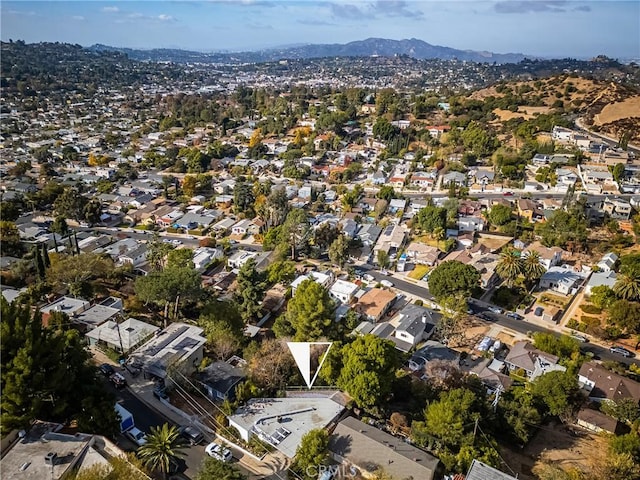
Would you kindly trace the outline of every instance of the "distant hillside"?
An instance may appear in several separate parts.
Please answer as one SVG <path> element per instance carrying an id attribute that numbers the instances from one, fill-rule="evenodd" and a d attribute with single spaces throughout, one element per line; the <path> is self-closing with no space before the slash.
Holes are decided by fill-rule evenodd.
<path id="1" fill-rule="evenodd" d="M 625 132 L 631 132 L 631 143 L 640 143 L 640 86 L 566 75 L 566 74 L 533 81 L 509 82 L 476 91 L 470 97 L 471 99 L 482 100 L 490 96 L 500 98 L 510 94 L 519 99 L 517 108 L 506 110 L 497 109 L 493 112 L 504 122 L 517 117 L 528 119 L 537 114 L 563 111 L 583 117 L 588 128 L 618 138 Z"/>
<path id="2" fill-rule="evenodd" d="M 395 40 L 376 38 L 369 39 L 342 44 L 313 44 L 248 52 L 230 53 L 205 53 L 174 49 L 161 49 L 141 50 L 125 48 L 118 48 L 101 45 L 93 45 L 90 49 L 97 51 L 117 51 L 127 54 L 131 59 L 155 61 L 219 63 L 266 62 L 287 59 L 305 59 L 329 57 L 359 57 L 382 56 L 387 57 L 403 55 L 418 59 L 428 59 L 459 60 L 484 63 L 517 63 L 524 59 L 525 55 L 518 53 L 509 53 L 501 54 L 483 51 L 461 50 L 448 47 L 432 45 L 421 40 L 414 39 Z"/>

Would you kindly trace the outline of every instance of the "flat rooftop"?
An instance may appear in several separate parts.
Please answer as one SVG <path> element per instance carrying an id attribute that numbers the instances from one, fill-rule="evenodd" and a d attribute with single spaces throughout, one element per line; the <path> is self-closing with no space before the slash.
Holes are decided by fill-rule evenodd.
<path id="1" fill-rule="evenodd" d="M 318 398 L 295 397 L 291 398 L 270 398 L 250 400 L 247 405 L 238 409 L 235 414 L 229 417 L 230 422 L 252 432 L 290 458 L 294 457 L 303 436 L 311 430 L 324 428 L 342 412 L 344 407 L 330 398 Z"/>
<path id="2" fill-rule="evenodd" d="M 93 442 L 93 436 L 85 434 L 70 435 L 51 432 L 52 424 L 36 424 L 26 436 L 9 450 L 0 462 L 3 480 L 37 480 L 50 479 L 57 480 L 63 477 L 80 459 Z M 50 453 L 57 454 L 57 460 L 53 466 L 45 462 L 45 457 Z"/>

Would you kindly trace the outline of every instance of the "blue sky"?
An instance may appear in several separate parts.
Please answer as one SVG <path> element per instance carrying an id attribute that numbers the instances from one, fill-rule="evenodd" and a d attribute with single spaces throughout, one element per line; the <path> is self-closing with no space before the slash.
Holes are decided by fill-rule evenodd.
<path id="1" fill-rule="evenodd" d="M 180 1 L 47 1 L 39 2 L 2 0 L 0 7 L 0 28 L 2 40 L 21 39 L 28 42 L 53 41 L 76 43 L 87 46 L 95 43 L 134 48 L 181 48 L 203 51 L 248 50 L 303 43 L 341 43 L 373 37 L 398 39 L 417 38 L 429 43 L 462 49 L 485 50 L 501 53 L 518 52 L 534 55 L 561 57 L 590 57 L 601 53 L 616 58 L 640 58 L 640 1 L 522 0 L 477 1 L 345 0 L 322 1 L 240 0 Z"/>

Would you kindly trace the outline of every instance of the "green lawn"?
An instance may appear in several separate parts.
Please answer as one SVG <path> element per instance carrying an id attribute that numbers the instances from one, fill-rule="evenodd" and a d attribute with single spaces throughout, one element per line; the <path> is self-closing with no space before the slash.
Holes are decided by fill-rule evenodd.
<path id="1" fill-rule="evenodd" d="M 407 276 L 412 279 L 419 280 L 423 278 L 429 271 L 430 269 L 431 268 L 425 265 L 416 265 L 414 269 L 410 272 L 409 272 Z"/>

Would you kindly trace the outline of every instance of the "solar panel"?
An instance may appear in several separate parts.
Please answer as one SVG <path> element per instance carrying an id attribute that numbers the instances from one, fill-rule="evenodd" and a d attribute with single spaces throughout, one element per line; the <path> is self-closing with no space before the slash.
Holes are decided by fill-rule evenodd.
<path id="1" fill-rule="evenodd" d="M 159 352 L 189 329 L 189 326 L 181 326 L 169 335 L 156 345 L 150 347 L 147 351 L 148 354 L 154 356 Z"/>
<path id="2" fill-rule="evenodd" d="M 196 339 L 189 337 L 182 339 L 175 347 L 176 350 L 181 350 L 190 348 L 195 346 L 199 343 Z"/>

